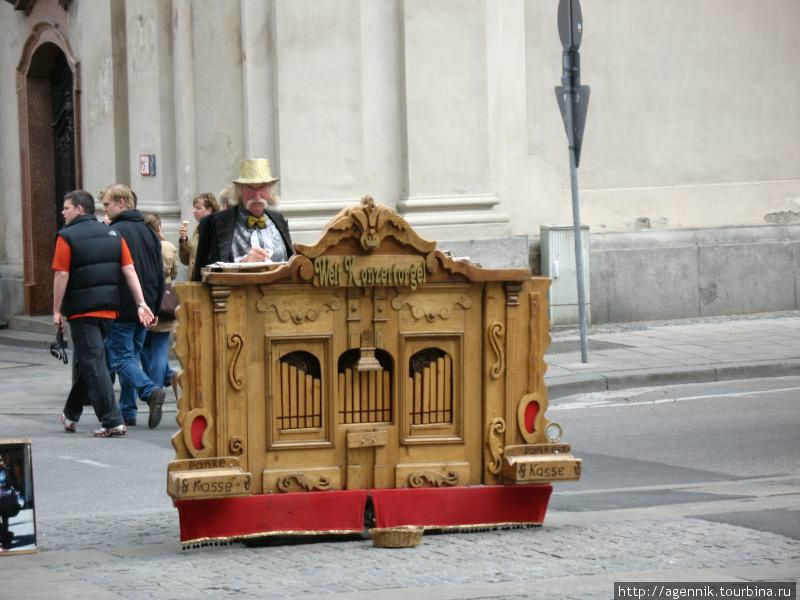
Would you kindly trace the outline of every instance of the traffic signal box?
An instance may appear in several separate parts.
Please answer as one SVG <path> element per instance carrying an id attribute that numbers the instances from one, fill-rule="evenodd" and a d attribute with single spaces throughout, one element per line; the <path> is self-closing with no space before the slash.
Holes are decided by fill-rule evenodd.
<path id="1" fill-rule="evenodd" d="M 542 524 L 554 480 L 578 480 L 581 463 L 560 440 L 561 428 L 547 419 L 544 351 L 548 344 L 547 278 L 533 277 L 528 269 L 485 269 L 436 249 L 436 243 L 420 238 L 401 216 L 368 198 L 337 214 L 314 245 L 296 245 L 296 255 L 283 264 L 213 266 L 203 271 L 203 282 L 175 285 L 180 301 L 175 349 L 182 366 L 177 421 L 180 428 L 172 440 L 177 456 L 168 466 L 167 488 L 179 511 L 183 544 L 277 535 L 304 535 L 361 533 L 369 499 L 377 527 L 416 525 L 430 530 Z"/>

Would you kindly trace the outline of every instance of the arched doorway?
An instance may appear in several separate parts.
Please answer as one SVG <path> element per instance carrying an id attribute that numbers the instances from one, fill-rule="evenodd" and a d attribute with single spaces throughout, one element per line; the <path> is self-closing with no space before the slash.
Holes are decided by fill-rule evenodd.
<path id="1" fill-rule="evenodd" d="M 49 314 L 52 310 L 52 275 L 49 267 L 53 252 L 56 232 L 64 224 L 60 214 L 65 193 L 81 186 L 79 128 L 79 77 L 78 64 L 65 37 L 56 24 L 49 22 L 40 22 L 34 28 L 24 47 L 17 71 L 22 189 L 22 212 L 24 259 L 24 293 L 25 309 L 28 314 Z"/>

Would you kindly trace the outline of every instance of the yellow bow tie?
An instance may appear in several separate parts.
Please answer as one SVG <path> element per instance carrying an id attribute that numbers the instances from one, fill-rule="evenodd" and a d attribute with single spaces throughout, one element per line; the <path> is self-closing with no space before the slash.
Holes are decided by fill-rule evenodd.
<path id="1" fill-rule="evenodd" d="M 249 216 L 247 221 L 248 225 L 248 228 L 253 228 L 257 226 L 260 229 L 264 229 L 267 225 L 265 216 L 262 215 L 261 217 Z"/>

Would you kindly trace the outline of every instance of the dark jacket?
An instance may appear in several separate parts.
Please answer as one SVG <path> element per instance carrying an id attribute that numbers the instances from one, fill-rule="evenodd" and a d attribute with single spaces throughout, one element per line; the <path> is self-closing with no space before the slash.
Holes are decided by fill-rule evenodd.
<path id="1" fill-rule="evenodd" d="M 58 233 L 70 247 L 71 253 L 69 278 L 61 309 L 62 313 L 67 317 L 88 312 L 103 310 L 118 311 L 120 303 L 119 288 L 122 280 L 120 267 L 121 257 L 121 241 L 119 236 L 105 225 L 98 222 L 92 214 L 76 217 Z"/>
<path id="2" fill-rule="evenodd" d="M 201 271 L 203 267 L 218 261 L 233 262 L 232 244 L 238 206 L 233 206 L 225 210 L 209 215 L 202 219 L 198 225 L 198 241 L 194 269 L 191 279 L 195 281 L 201 281 Z M 265 213 L 275 225 L 279 232 L 287 249 L 287 258 L 291 257 L 294 253 L 287 221 L 277 210 L 266 208 Z"/>
<path id="3" fill-rule="evenodd" d="M 164 282 L 161 248 L 161 242 L 156 233 L 145 224 L 141 213 L 137 210 L 126 210 L 119 214 L 111 224 L 111 228 L 121 234 L 127 243 L 142 290 L 145 301 L 152 312 L 157 315 L 163 294 Z M 138 321 L 138 316 L 136 304 L 127 285 L 120 285 L 120 314 L 117 320 L 124 321 Z"/>

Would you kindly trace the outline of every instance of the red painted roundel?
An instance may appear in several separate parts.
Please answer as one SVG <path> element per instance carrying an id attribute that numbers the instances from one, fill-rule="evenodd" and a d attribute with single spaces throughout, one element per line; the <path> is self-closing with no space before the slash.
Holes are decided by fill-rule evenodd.
<path id="1" fill-rule="evenodd" d="M 201 416 L 197 416 L 193 421 L 191 427 L 191 435 L 193 444 L 196 450 L 204 450 L 203 439 L 203 435 L 207 427 L 207 421 L 205 417 Z"/>
<path id="2" fill-rule="evenodd" d="M 532 434 L 535 429 L 535 421 L 537 416 L 539 412 L 539 404 L 535 401 L 530 401 L 525 408 L 524 419 L 524 425 L 527 432 Z"/>

